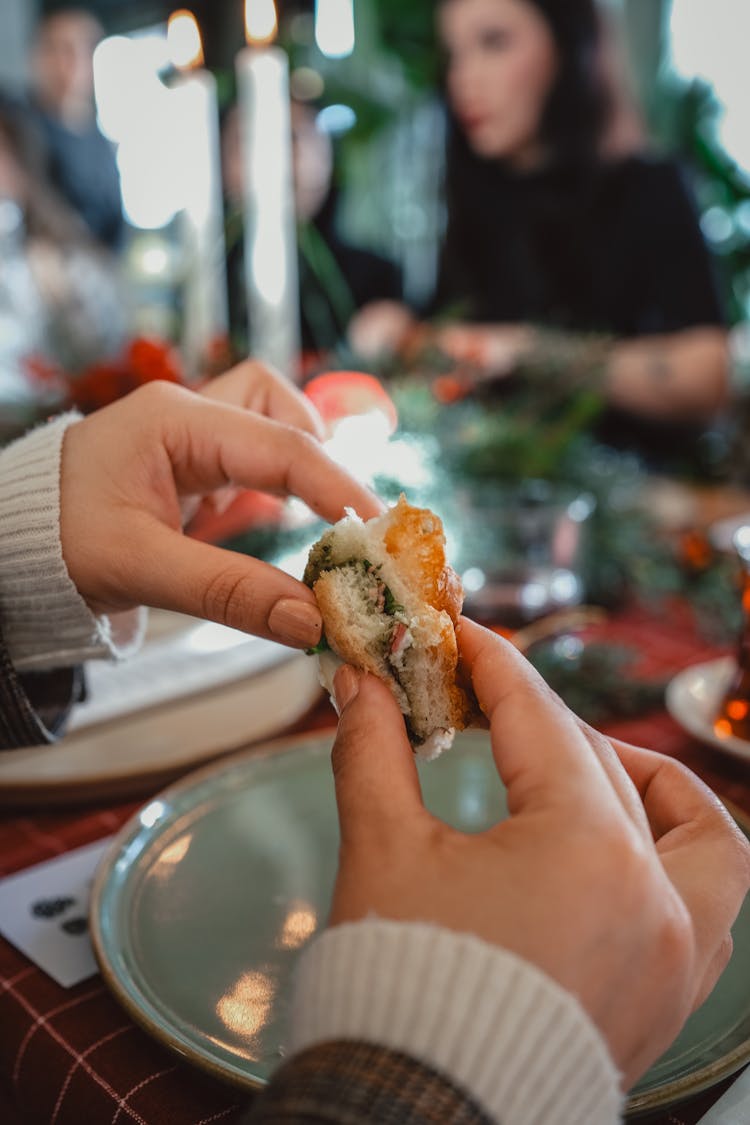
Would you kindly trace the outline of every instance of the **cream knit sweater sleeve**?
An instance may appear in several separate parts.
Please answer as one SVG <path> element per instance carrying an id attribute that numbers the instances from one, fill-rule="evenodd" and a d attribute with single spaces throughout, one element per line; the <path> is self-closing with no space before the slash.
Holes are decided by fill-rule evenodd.
<path id="1" fill-rule="evenodd" d="M 603 1038 L 575 997 L 530 963 L 511 953 L 474 937 L 422 923 L 402 923 L 371 917 L 359 922 L 337 926 L 321 933 L 304 953 L 299 964 L 286 1054 L 290 1055 L 324 1043 L 343 1040 L 366 1041 L 411 1055 L 441 1074 L 472 1097 L 492 1121 L 508 1125 L 616 1125 L 621 1121 L 622 1098 L 618 1073 Z"/>
<path id="2" fill-rule="evenodd" d="M 128 656 L 140 643 L 145 625 L 145 611 L 138 610 L 110 616 L 94 616 L 78 592 L 65 566 L 60 539 L 60 465 L 65 430 L 81 418 L 79 413 L 67 413 L 34 430 L 0 452 L 0 618 L 9 655 L 18 671 L 42 670 L 73 665 L 92 658 Z"/>

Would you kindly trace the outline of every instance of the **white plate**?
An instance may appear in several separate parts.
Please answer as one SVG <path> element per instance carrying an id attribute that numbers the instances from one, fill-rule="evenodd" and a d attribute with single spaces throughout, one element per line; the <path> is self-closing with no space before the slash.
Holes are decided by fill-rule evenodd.
<path id="1" fill-rule="evenodd" d="M 693 737 L 725 753 L 750 761 L 750 742 L 733 736 L 722 738 L 715 733 L 713 723 L 725 692 L 729 686 L 736 664 L 733 657 L 724 657 L 708 662 L 688 667 L 676 675 L 668 685 L 666 692 L 666 706 L 673 718 Z"/>
<path id="2" fill-rule="evenodd" d="M 321 694 L 317 661 L 293 650 L 221 626 L 171 614 L 151 615 L 147 640 L 138 656 L 119 664 L 96 662 L 87 667 L 90 699 L 74 710 L 67 735 L 57 744 L 1 753 L 0 758 L 0 805 L 50 804 L 128 796 L 157 788 L 188 769 L 218 755 L 284 732 L 314 704 Z"/>

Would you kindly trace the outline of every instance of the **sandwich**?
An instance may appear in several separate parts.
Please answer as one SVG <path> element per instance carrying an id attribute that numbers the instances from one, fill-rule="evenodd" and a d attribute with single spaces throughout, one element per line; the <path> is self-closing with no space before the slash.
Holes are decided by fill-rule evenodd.
<path id="1" fill-rule="evenodd" d="M 446 562 L 442 522 L 432 511 L 411 506 L 402 495 L 396 506 L 365 523 L 352 511 L 325 532 L 310 551 L 303 579 L 314 592 L 323 620 L 323 639 L 315 651 L 320 656 L 321 681 L 331 695 L 333 675 L 342 661 L 379 677 L 387 684 L 404 714 L 408 735 L 417 757 L 432 760 L 451 745 L 455 731 L 465 728 L 478 714 L 477 705 L 457 681 L 458 655 L 455 630 L 464 597 L 459 577 Z"/>

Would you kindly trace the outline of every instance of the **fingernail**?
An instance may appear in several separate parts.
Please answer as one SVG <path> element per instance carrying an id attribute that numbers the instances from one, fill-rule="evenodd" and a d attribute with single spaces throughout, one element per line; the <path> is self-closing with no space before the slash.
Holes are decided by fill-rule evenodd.
<path id="1" fill-rule="evenodd" d="M 336 705 L 339 716 L 357 695 L 359 690 L 359 675 L 355 669 L 348 665 L 344 665 L 336 671 L 334 678 L 334 692 Z"/>
<path id="2" fill-rule="evenodd" d="M 276 602 L 269 615 L 268 626 L 277 639 L 283 643 L 296 647 L 314 647 L 320 641 L 322 621 L 319 609 L 315 605 L 292 598 L 284 598 Z"/>

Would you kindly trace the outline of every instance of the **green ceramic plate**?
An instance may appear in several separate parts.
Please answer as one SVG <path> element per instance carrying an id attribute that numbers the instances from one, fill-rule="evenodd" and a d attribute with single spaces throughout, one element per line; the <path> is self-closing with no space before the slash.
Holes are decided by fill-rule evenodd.
<path id="1" fill-rule="evenodd" d="M 335 871 L 338 837 L 329 757 L 330 735 L 279 743 L 211 765 L 169 788 L 141 809 L 121 831 L 98 872 L 92 896 L 92 937 L 105 980 L 133 1017 L 158 1039 L 201 1067 L 242 1087 L 263 1084 L 283 1053 L 284 1027 L 290 976 L 300 948 L 325 919 Z M 632 1112 L 670 1104 L 712 1084 L 750 1060 L 750 901 L 735 926 L 735 949 L 731 964 L 709 1001 L 693 1016 L 675 1044 L 634 1089 L 629 1106 Z M 425 801 L 436 814 L 466 831 L 477 831 L 506 814 L 504 795 L 493 768 L 485 733 L 460 735 L 452 752 L 421 770 Z"/>

